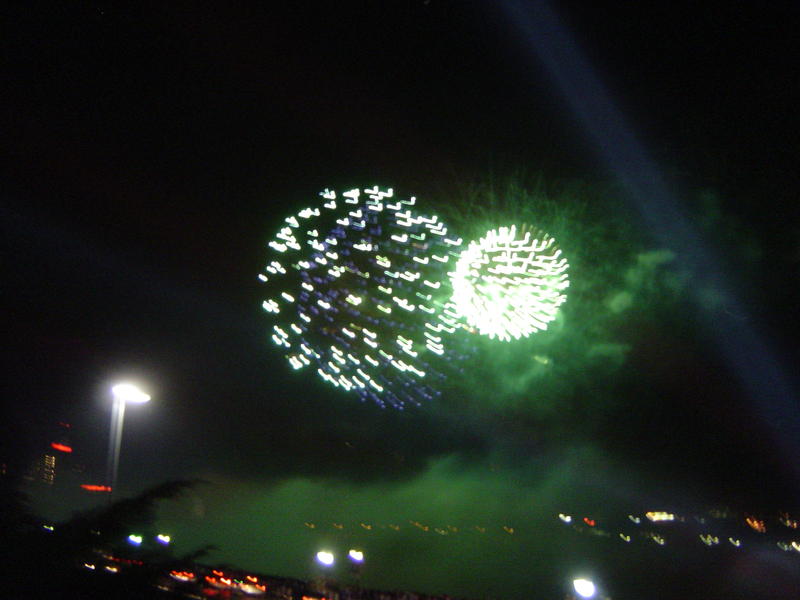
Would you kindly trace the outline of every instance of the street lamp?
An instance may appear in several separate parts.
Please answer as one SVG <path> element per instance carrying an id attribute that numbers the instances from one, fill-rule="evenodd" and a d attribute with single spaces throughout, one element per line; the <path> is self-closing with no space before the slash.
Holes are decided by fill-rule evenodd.
<path id="1" fill-rule="evenodd" d="M 350 549 L 348 554 L 349 558 L 355 563 L 359 564 L 363 562 L 364 558 L 364 555 L 362 551 L 354 549 Z"/>
<path id="2" fill-rule="evenodd" d="M 107 474 L 106 478 L 109 488 L 109 501 L 116 487 L 116 483 L 120 452 L 125 408 L 127 403 L 145 403 L 150 400 L 150 396 L 141 391 L 137 386 L 129 383 L 121 383 L 112 387 L 112 393 L 114 398 L 112 411 L 109 442 Z"/>
<path id="3" fill-rule="evenodd" d="M 357 549 L 349 549 L 348 556 L 350 560 L 350 570 L 355 579 L 356 586 L 360 588 L 361 574 L 364 561 L 364 552 Z"/>

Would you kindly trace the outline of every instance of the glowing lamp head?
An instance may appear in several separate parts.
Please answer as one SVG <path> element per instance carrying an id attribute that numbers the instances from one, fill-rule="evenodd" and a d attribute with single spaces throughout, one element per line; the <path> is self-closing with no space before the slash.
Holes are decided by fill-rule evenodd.
<path id="1" fill-rule="evenodd" d="M 171 541 L 171 537 L 168 535 L 162 534 L 158 534 L 156 538 L 158 542 L 164 545 L 168 545 Z"/>
<path id="2" fill-rule="evenodd" d="M 578 578 L 573 581 L 573 586 L 575 590 L 578 595 L 583 598 L 590 598 L 594 597 L 596 590 L 595 584 L 590 580 L 583 578 Z"/>
<path id="3" fill-rule="evenodd" d="M 317 553 L 316 558 L 319 563 L 325 566 L 332 566 L 334 563 L 334 556 L 331 552 L 325 551 L 321 551 Z"/>
<path id="4" fill-rule="evenodd" d="M 128 383 L 121 383 L 112 387 L 112 393 L 116 399 L 126 403 L 147 403 L 151 398 L 149 395 L 143 392 L 135 385 Z"/>
<path id="5" fill-rule="evenodd" d="M 130 534 L 127 539 L 130 544 L 137 546 L 141 545 L 143 539 L 141 535 Z"/>
<path id="6" fill-rule="evenodd" d="M 364 558 L 364 555 L 362 551 L 351 549 L 348 554 L 349 558 L 354 562 L 359 563 L 363 562 Z"/>
<path id="7" fill-rule="evenodd" d="M 453 292 L 451 302 L 455 312 L 480 334 L 506 341 L 523 337 L 547 328 L 566 299 L 565 289 L 570 285 L 567 275 L 568 264 L 553 238 L 542 232 L 513 226 L 490 230 L 479 241 L 472 241 L 460 255 L 453 272 L 449 273 Z"/>

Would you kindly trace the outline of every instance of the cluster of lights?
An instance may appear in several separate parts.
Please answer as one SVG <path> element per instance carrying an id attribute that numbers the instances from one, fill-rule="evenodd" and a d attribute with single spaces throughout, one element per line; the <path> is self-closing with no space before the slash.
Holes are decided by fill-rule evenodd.
<path id="1" fill-rule="evenodd" d="M 107 572 L 115 574 L 119 573 L 119 567 L 112 565 L 105 565 L 103 569 Z M 85 562 L 83 566 L 88 570 L 95 571 L 97 567 L 94 563 Z"/>
<path id="2" fill-rule="evenodd" d="M 490 230 L 479 241 L 471 241 L 466 249 L 462 252 L 450 277 L 453 291 L 452 305 L 456 315 L 464 319 L 468 327 L 475 329 L 480 334 L 506 341 L 523 337 L 544 329 L 554 320 L 560 307 L 566 299 L 565 289 L 570 285 L 567 274 L 568 264 L 553 238 L 542 232 L 533 232 L 524 228 L 518 230 L 515 226 Z"/>
<path id="3" fill-rule="evenodd" d="M 753 517 L 748 517 L 744 520 L 750 528 L 760 533 L 766 533 L 766 526 L 764 520 Z"/>
<path id="4" fill-rule="evenodd" d="M 226 575 L 224 572 L 214 569 L 211 575 L 204 576 L 204 581 L 212 587 L 220 590 L 235 591 L 239 591 L 248 595 L 261 596 L 265 594 L 267 589 L 266 584 L 259 581 L 258 577 L 252 575 L 248 575 L 242 578 Z"/>
<path id="5" fill-rule="evenodd" d="M 269 246 L 273 253 L 259 279 L 268 285 L 270 295 L 261 306 L 276 317 L 271 340 L 286 351 L 286 358 L 294 369 L 312 368 L 325 382 L 381 404 L 402 408 L 409 403 L 418 405 L 436 395 L 436 379 L 443 379 L 431 362 L 446 353 L 444 337 L 458 328 L 457 318 L 446 310 L 443 283 L 463 240 L 451 236 L 439 218 L 414 213 L 415 198 L 396 199 L 392 189 L 354 189 L 339 195 L 333 190 L 324 190 L 319 206 L 307 208 L 288 218 Z"/>
<path id="6" fill-rule="evenodd" d="M 408 525 L 423 532 L 431 532 L 444 536 L 457 534 L 463 532 L 472 532 L 482 534 L 493 533 L 501 531 L 509 535 L 514 535 L 516 530 L 513 526 L 505 525 L 495 528 L 489 528 L 477 525 L 462 527 L 451 525 L 446 525 L 441 527 L 424 523 L 414 520 L 410 520 Z M 352 529 L 359 528 L 366 531 L 381 530 L 390 529 L 388 530 L 399 531 L 404 527 L 396 523 L 382 524 L 373 524 L 362 522 L 349 526 Z M 332 528 L 340 531 L 348 528 L 345 524 L 336 522 L 329 524 Z M 304 526 L 310 529 L 316 529 L 321 526 L 314 522 L 305 522 Z"/>
<path id="7" fill-rule="evenodd" d="M 316 553 L 316 561 L 323 566 L 330 567 L 335 564 L 335 556 L 333 552 L 326 550 L 322 550 Z M 360 564 L 364 562 L 364 555 L 363 551 L 355 549 L 350 549 L 348 552 L 348 557 L 354 564 Z"/>
<path id="8" fill-rule="evenodd" d="M 778 542 L 777 544 L 780 549 L 786 551 L 790 551 L 788 552 L 794 551 L 800 553 L 800 541 L 795 540 L 790 542 Z"/>
<path id="9" fill-rule="evenodd" d="M 446 355 L 447 363 L 463 357 L 447 347 L 447 337 L 461 328 L 504 341 L 524 337 L 547 328 L 566 299 L 568 264 L 552 236 L 528 228 L 504 227 L 488 231 L 485 236 L 463 248 L 462 238 L 452 235 L 437 217 L 414 213 L 416 198 L 396 199 L 393 190 L 375 187 L 341 193 L 325 189 L 318 204 L 287 218 L 269 245 L 271 254 L 259 279 L 268 285 L 269 296 L 261 306 L 276 317 L 271 338 L 282 350 L 293 369 L 312 369 L 329 384 L 381 404 L 402 408 L 410 403 L 417 405 L 438 395 L 437 383 L 445 377 L 436 370 L 437 359 Z"/>
<path id="10" fill-rule="evenodd" d="M 143 543 L 144 539 L 143 535 L 134 534 L 130 534 L 127 538 L 127 540 L 130 544 L 135 546 L 139 546 Z M 156 542 L 162 545 L 169 545 L 171 542 L 171 536 L 164 534 L 159 534 L 154 537 Z"/>
<path id="11" fill-rule="evenodd" d="M 797 529 L 800 525 L 800 520 L 792 518 L 788 513 L 781 513 L 779 516 L 779 522 L 786 527 L 793 529 Z"/>
<path id="12" fill-rule="evenodd" d="M 727 538 L 707 532 L 697 535 L 700 542 L 709 547 L 719 546 L 726 541 L 735 548 L 745 547 L 740 537 L 729 536 Z M 645 513 L 646 519 L 654 524 L 667 524 L 678 521 L 685 522 L 686 518 L 664 511 L 650 511 Z M 767 533 L 766 520 L 751 516 L 747 516 L 743 521 L 750 529 L 758 533 L 762 534 Z M 595 535 L 606 537 L 611 537 L 610 533 L 596 526 L 598 521 L 588 517 L 584 517 L 579 521 L 591 527 L 588 531 Z M 666 545 L 666 538 L 661 534 L 650 531 L 642 531 L 641 536 L 661 546 Z M 777 546 L 782 550 L 790 552 L 795 551 L 800 553 L 800 541 L 776 541 Z M 558 513 L 558 519 L 565 524 L 580 532 L 582 528 L 572 516 L 564 513 Z M 798 529 L 798 521 L 785 513 L 781 513 L 777 520 L 786 527 L 792 529 Z M 640 525 L 643 521 L 641 517 L 633 515 L 628 515 L 628 520 L 635 525 Z M 631 535 L 621 532 L 617 535 L 624 543 L 630 543 L 632 539 Z M 707 518 L 696 515 L 693 520 L 700 524 L 707 524 Z M 715 519 L 722 519 L 728 517 L 728 513 L 711 513 Z"/>
<path id="13" fill-rule="evenodd" d="M 111 563 L 118 563 L 116 564 L 106 564 L 103 568 L 104 571 L 115 574 L 120 573 L 120 568 L 117 564 L 123 564 L 129 566 L 141 566 L 144 564 L 141 560 L 117 557 L 109 554 L 106 554 L 102 557 Z M 93 562 L 84 562 L 83 567 L 88 570 L 96 571 L 97 567 L 97 564 Z"/>
<path id="14" fill-rule="evenodd" d="M 650 511 L 645 513 L 645 517 L 652 522 L 669 522 L 675 520 L 675 514 L 663 511 Z"/>

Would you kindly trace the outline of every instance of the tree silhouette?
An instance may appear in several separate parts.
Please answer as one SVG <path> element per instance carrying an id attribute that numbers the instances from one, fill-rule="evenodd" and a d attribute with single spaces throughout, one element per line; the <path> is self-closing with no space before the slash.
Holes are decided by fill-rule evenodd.
<path id="1" fill-rule="evenodd" d="M 0 482 L 0 499 L 2 506 L 0 517 L 4 540 L 0 551 L 1 571 L 4 575 L 4 585 L 12 597 L 107 597 L 111 585 L 124 599 L 148 589 L 157 575 L 166 569 L 191 564 L 217 547 L 212 545 L 200 547 L 179 558 L 174 557 L 170 547 L 155 542 L 155 521 L 159 502 L 179 497 L 199 484 L 201 479 L 168 481 L 152 487 L 134 497 L 120 499 L 108 505 L 81 512 L 64 522 L 55 524 L 53 530 L 44 529 L 30 511 L 26 496 L 7 481 Z M 83 563 L 100 565 L 109 560 L 134 561 L 138 568 L 122 570 L 120 576 L 109 580 L 98 577 L 87 579 Z M 138 547 L 130 546 L 126 536 L 135 531 L 151 542 Z"/>

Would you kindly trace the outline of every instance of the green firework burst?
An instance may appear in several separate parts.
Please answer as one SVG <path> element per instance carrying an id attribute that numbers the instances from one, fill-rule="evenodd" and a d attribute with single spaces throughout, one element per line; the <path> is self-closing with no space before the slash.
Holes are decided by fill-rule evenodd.
<path id="1" fill-rule="evenodd" d="M 531 231 L 524 227 L 520 231 L 513 225 L 490 230 L 479 240 L 470 242 L 457 261 L 454 271 L 450 273 L 453 291 L 452 303 L 456 313 L 464 318 L 468 326 L 483 335 L 502 340 L 517 339 L 545 329 L 555 318 L 560 307 L 566 299 L 565 289 L 570 285 L 567 275 L 568 264 L 554 238 L 543 232 Z"/>

